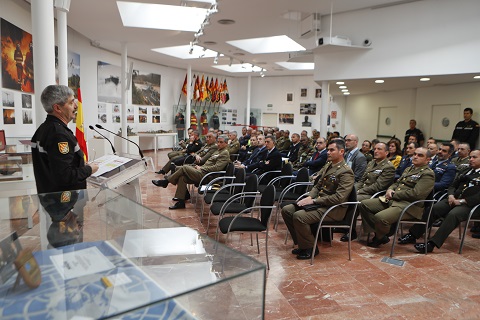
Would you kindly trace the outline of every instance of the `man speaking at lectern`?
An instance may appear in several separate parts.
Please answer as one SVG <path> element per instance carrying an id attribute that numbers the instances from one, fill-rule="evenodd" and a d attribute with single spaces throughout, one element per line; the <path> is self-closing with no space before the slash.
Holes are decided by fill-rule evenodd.
<path id="1" fill-rule="evenodd" d="M 44 108 L 48 115 L 44 123 L 39 126 L 31 140 L 33 166 L 37 190 L 38 193 L 45 193 L 72 190 L 86 189 L 86 179 L 98 170 L 98 165 L 94 163 L 85 164 L 84 153 L 81 151 L 76 138 L 72 131 L 66 125 L 75 118 L 77 107 L 73 91 L 69 87 L 61 85 L 49 85 L 43 91 L 41 97 L 41 101 Z"/>

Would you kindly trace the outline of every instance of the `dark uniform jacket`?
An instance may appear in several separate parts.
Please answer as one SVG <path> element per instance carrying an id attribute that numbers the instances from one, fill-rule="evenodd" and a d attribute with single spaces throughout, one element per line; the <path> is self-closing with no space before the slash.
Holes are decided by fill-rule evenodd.
<path id="1" fill-rule="evenodd" d="M 456 139 L 461 142 L 469 143 L 471 150 L 475 150 L 476 143 L 479 136 L 479 124 L 472 120 L 467 122 L 463 121 L 458 122 L 452 135 L 452 139 Z"/>
<path id="2" fill-rule="evenodd" d="M 395 180 L 397 180 L 402 175 L 406 168 L 410 167 L 412 164 L 411 156 L 407 155 L 403 156 L 400 163 L 395 172 Z"/>
<path id="3" fill-rule="evenodd" d="M 291 145 L 287 153 L 285 153 L 286 157 L 288 157 L 289 162 L 292 163 L 296 161 L 298 157 L 298 150 L 299 150 L 301 145 L 299 141 L 296 145 L 292 144 Z"/>
<path id="4" fill-rule="evenodd" d="M 84 156 L 72 131 L 59 119 L 52 115 L 47 115 L 46 121 L 40 125 L 31 139 L 32 145 L 32 154 L 33 166 L 37 189 L 38 194 L 42 193 L 62 191 L 82 189 L 86 189 L 86 180 L 92 173 L 92 168 L 89 166 L 85 166 Z"/>
<path id="5" fill-rule="evenodd" d="M 260 161 L 265 160 L 266 156 L 267 156 L 268 150 L 264 145 L 262 148 L 255 148 L 255 149 L 247 160 L 243 163 L 246 167 L 245 169 L 247 170 L 252 164 L 256 163 Z M 249 170 L 247 171 L 251 172 L 251 170 Z"/>
<path id="6" fill-rule="evenodd" d="M 421 167 L 412 166 L 406 169 L 398 181 L 392 185 L 387 189 L 391 189 L 395 192 L 392 198 L 391 205 L 389 206 L 402 208 L 402 210 L 414 201 L 427 199 L 427 197 L 434 187 L 435 177 L 434 173 L 427 164 Z M 407 210 L 409 214 L 420 220 L 423 214 L 423 205 L 414 205 Z"/>
<path id="7" fill-rule="evenodd" d="M 370 162 L 369 163 L 362 177 L 359 181 L 355 183 L 355 189 L 357 190 L 357 194 L 368 195 L 370 196 L 380 191 L 385 190 L 392 184 L 394 180 L 395 170 L 394 166 L 388 159 L 384 159 L 378 163 L 375 160 Z"/>
<path id="8" fill-rule="evenodd" d="M 453 195 L 457 199 L 465 199 L 467 205 L 472 208 L 480 203 L 480 169 L 472 169 L 463 174 L 457 177 L 447 191 L 448 195 Z"/>
<path id="9" fill-rule="evenodd" d="M 190 154 L 194 153 L 198 151 L 202 148 L 203 145 L 200 139 L 196 139 L 198 140 L 194 140 L 192 143 L 188 143 L 187 148 L 186 146 L 186 151 L 185 151 L 187 155 Z"/>
<path id="10" fill-rule="evenodd" d="M 312 189 L 308 195 L 314 200 L 314 204 L 327 208 L 334 205 L 347 201 L 348 198 L 354 186 L 354 174 L 350 167 L 343 160 L 334 165 L 330 162 L 327 162 L 325 166 L 320 170 L 318 182 Z M 345 215 L 347 208 L 339 207 L 332 210 L 328 216 L 335 220 L 341 220 Z"/>
<path id="11" fill-rule="evenodd" d="M 462 174 L 466 172 L 470 169 L 469 161 L 469 157 L 468 156 L 462 159 L 458 157 L 453 158 L 451 161 L 456 167 L 457 173 Z"/>

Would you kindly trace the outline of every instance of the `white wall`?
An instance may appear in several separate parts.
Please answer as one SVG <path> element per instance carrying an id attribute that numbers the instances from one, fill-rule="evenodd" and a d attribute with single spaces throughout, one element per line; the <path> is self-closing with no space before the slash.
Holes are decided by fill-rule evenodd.
<path id="1" fill-rule="evenodd" d="M 371 50 L 359 50 L 351 49 L 340 52 L 326 52 L 321 49 L 315 57 L 315 72 L 314 79 L 318 81 L 325 80 L 398 77 L 403 76 L 471 73 L 480 71 L 478 31 L 480 27 L 480 0 L 426 0 L 374 10 L 369 9 L 334 15 L 332 35 L 348 36 L 354 45 L 361 45 L 364 39 L 372 39 Z M 325 17 L 322 21 L 322 36 L 328 36 L 330 17 Z"/>

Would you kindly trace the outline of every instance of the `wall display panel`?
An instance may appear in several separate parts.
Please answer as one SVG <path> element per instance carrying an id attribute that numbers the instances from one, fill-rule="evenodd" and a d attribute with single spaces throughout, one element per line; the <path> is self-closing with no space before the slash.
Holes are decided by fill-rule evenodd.
<path id="1" fill-rule="evenodd" d="M 377 135 L 379 137 L 383 137 L 387 138 L 391 137 L 395 134 L 397 125 L 397 121 L 395 120 L 397 111 L 396 105 L 391 107 L 380 107 L 378 112 L 379 112 L 378 124 Z"/>
<path id="2" fill-rule="evenodd" d="M 132 79 L 132 104 L 141 105 L 160 106 L 160 94 L 161 76 L 158 74 L 150 73 L 146 73 L 139 70 L 133 70 Z"/>
<path id="3" fill-rule="evenodd" d="M 311 115 L 316 115 L 316 104 L 314 103 L 301 103 L 300 106 L 300 114 Z"/>
<path id="4" fill-rule="evenodd" d="M 446 105 L 432 105 L 432 111 L 430 123 L 431 123 L 431 136 L 438 140 L 443 140 L 447 141 L 451 139 L 453 132 L 458 121 L 463 120 L 463 111 L 460 104 L 448 104 Z"/>
<path id="5" fill-rule="evenodd" d="M 108 63 L 99 61 L 97 63 L 97 81 L 98 101 L 102 102 L 117 103 L 121 103 L 121 92 L 122 88 L 121 69 L 119 66 L 112 65 Z"/>
<path id="6" fill-rule="evenodd" d="M 263 113 L 262 116 L 262 124 L 263 126 L 274 127 L 278 126 L 278 119 L 279 117 L 277 113 Z"/>
<path id="7" fill-rule="evenodd" d="M 34 92 L 34 81 L 33 48 L 32 35 L 9 22 L 7 20 L 1 19 L 1 34 L 2 66 L 2 87 L 15 90 L 32 93 Z"/>
<path id="8" fill-rule="evenodd" d="M 294 124 L 294 114 L 279 113 L 279 124 Z"/>

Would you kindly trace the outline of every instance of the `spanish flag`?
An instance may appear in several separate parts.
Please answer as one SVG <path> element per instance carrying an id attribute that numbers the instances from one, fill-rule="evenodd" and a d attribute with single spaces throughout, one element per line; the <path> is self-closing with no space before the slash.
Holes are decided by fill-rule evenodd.
<path id="1" fill-rule="evenodd" d="M 84 125 L 83 108 L 82 104 L 81 91 L 78 87 L 77 94 L 78 101 L 77 105 L 76 126 L 76 136 L 80 149 L 83 151 L 84 155 L 84 159 L 86 163 L 88 160 L 88 154 L 85 136 Z"/>

